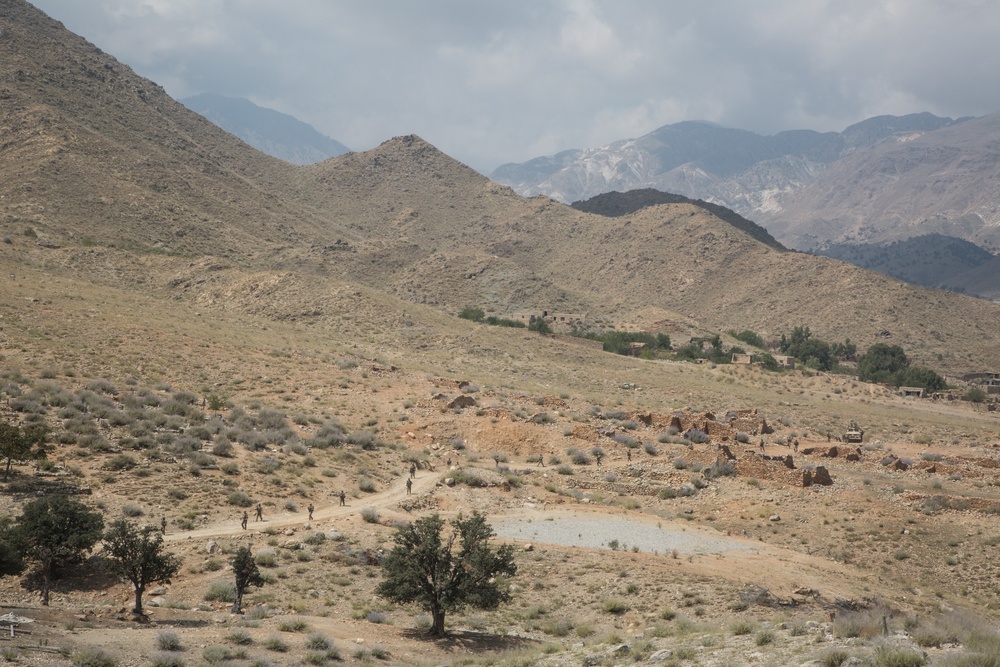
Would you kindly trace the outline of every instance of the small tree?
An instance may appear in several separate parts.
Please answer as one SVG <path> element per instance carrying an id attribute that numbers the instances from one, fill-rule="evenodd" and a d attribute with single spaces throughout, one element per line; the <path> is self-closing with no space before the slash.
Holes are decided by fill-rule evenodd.
<path id="1" fill-rule="evenodd" d="M 21 557 L 23 545 L 10 517 L 0 517 L 0 577 L 19 574 L 24 568 L 24 563 Z"/>
<path id="2" fill-rule="evenodd" d="M 516 573 L 512 545 L 502 545 L 494 551 L 487 543 L 494 533 L 482 515 L 474 514 L 466 520 L 459 516 L 449 524 L 453 527 L 449 534 L 441 535 L 446 522 L 435 514 L 398 529 L 394 539 L 396 545 L 383 561 L 384 579 L 376 588 L 376 593 L 396 603 L 416 602 L 432 615 L 431 635 L 445 635 L 445 614 L 469 606 L 482 609 L 492 609 L 511 598 L 505 582 Z"/>
<path id="3" fill-rule="evenodd" d="M 54 495 L 27 502 L 24 506 L 16 530 L 18 538 L 23 545 L 23 558 L 36 564 L 41 581 L 42 604 L 47 606 L 49 602 L 49 591 L 52 577 L 64 566 L 81 560 L 100 539 L 104 524 L 102 516 L 81 503 L 64 496 Z"/>
<path id="4" fill-rule="evenodd" d="M 241 545 L 238 549 L 231 562 L 235 577 L 235 597 L 232 608 L 232 613 L 242 614 L 242 600 L 245 592 L 251 586 L 262 587 L 265 582 L 249 548 Z"/>
<path id="5" fill-rule="evenodd" d="M 36 458 L 44 458 L 45 454 L 44 446 L 47 430 L 44 426 L 38 425 L 23 428 L 7 422 L 0 422 L 0 458 L 6 458 L 6 465 L 3 480 L 7 481 L 11 467 L 13 461 L 25 461 Z"/>
<path id="6" fill-rule="evenodd" d="M 109 565 L 111 571 L 131 582 L 134 588 L 135 596 L 134 615 L 143 616 L 142 597 L 147 586 L 154 583 L 170 583 L 170 579 L 177 573 L 181 565 L 181 560 L 173 554 L 164 551 L 163 538 L 161 532 L 152 526 L 141 527 L 122 518 L 113 522 L 104 536 L 104 548 L 110 560 Z"/>

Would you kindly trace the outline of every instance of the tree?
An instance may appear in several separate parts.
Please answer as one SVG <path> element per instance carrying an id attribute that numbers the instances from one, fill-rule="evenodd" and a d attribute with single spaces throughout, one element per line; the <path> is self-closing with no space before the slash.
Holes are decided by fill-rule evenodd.
<path id="1" fill-rule="evenodd" d="M 863 381 L 885 384 L 891 384 L 895 383 L 897 375 L 909 367 L 909 362 L 903 349 L 897 345 L 889 345 L 882 343 L 876 343 L 869 347 L 865 353 L 858 360 L 859 379 Z"/>
<path id="2" fill-rule="evenodd" d="M 458 317 L 476 322 L 482 322 L 485 317 L 485 312 L 481 308 L 470 306 L 466 306 L 458 313 Z"/>
<path id="3" fill-rule="evenodd" d="M 545 335 L 551 335 L 553 331 L 550 325 L 542 318 L 537 318 L 528 326 L 528 330 Z"/>
<path id="4" fill-rule="evenodd" d="M 924 388 L 926 392 L 932 393 L 944 390 L 948 386 L 944 378 L 932 370 L 924 367 L 915 366 L 911 366 L 896 375 L 896 385 L 901 386 L 920 387 Z"/>
<path id="5" fill-rule="evenodd" d="M 469 606 L 482 609 L 492 609 L 511 598 L 505 582 L 516 573 L 513 545 L 506 544 L 492 550 L 487 542 L 495 534 L 482 515 L 477 513 L 466 519 L 459 517 L 450 522 L 452 530 L 443 536 L 445 521 L 436 514 L 422 518 L 397 530 L 394 540 L 396 545 L 383 561 L 384 578 L 375 589 L 377 594 L 397 603 L 415 602 L 432 615 L 431 635 L 445 635 L 445 614 Z"/>
<path id="6" fill-rule="evenodd" d="M 39 425 L 34 425 L 23 428 L 7 422 L 0 422 L 0 457 L 7 459 L 3 480 L 7 481 L 11 467 L 13 461 L 25 461 L 36 458 L 44 458 L 45 454 L 44 445 L 47 433 L 46 427 Z"/>
<path id="7" fill-rule="evenodd" d="M 10 517 L 0 517 L 0 577 L 19 574 L 24 568 L 24 563 L 21 555 L 23 548 L 20 538 Z"/>
<path id="8" fill-rule="evenodd" d="M 142 597 L 147 586 L 154 583 L 170 583 L 170 579 L 180 570 L 181 559 L 174 554 L 164 551 L 164 544 L 161 532 L 152 526 L 141 527 L 124 519 L 120 519 L 113 522 L 104 535 L 104 549 L 110 560 L 109 565 L 112 572 L 130 581 L 134 587 L 135 599 L 133 614 L 137 616 L 143 616 Z"/>
<path id="9" fill-rule="evenodd" d="M 42 604 L 48 606 L 51 580 L 62 567 L 81 560 L 100 539 L 104 524 L 102 516 L 84 504 L 64 496 L 56 495 L 41 498 L 25 503 L 15 531 L 23 546 L 23 557 L 30 562 L 34 562 L 41 579 Z"/>
<path id="10" fill-rule="evenodd" d="M 235 598 L 233 603 L 232 612 L 238 614 L 242 614 L 242 600 L 245 592 L 251 586 L 262 587 L 265 582 L 249 548 L 241 545 L 238 549 L 231 562 L 235 577 Z"/>

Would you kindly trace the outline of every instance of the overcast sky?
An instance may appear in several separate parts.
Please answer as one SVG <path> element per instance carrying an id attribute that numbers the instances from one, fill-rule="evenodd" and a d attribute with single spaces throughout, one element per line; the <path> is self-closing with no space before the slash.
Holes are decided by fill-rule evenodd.
<path id="1" fill-rule="evenodd" d="M 868 116 L 926 111 L 945 116 L 983 115 L 1000 109 L 1000 2 L 993 0 L 82 0 L 30 0 L 33 4 L 180 99 L 204 91 L 239 97 L 294 115 L 355 150 L 366 150 L 393 136 L 416 133 L 452 156 L 487 174 L 499 164 L 639 136 L 668 123 L 699 119 L 769 135 L 787 129 L 839 130 Z"/>

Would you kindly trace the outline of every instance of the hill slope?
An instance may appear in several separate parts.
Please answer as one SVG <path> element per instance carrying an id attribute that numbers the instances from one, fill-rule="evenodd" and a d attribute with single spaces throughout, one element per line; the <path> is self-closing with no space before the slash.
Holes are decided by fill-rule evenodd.
<path id="1" fill-rule="evenodd" d="M 246 99 L 229 97 L 212 93 L 204 93 L 179 100 L 187 107 L 261 151 L 278 158 L 299 165 L 311 164 L 348 152 L 348 148 L 341 143 L 320 133 L 314 128 L 290 115 L 259 106 Z"/>
<path id="2" fill-rule="evenodd" d="M 187 299 L 204 307 L 286 321 L 308 321 L 322 327 L 342 327 L 358 304 L 350 289 L 361 290 L 384 310 L 361 308 L 380 328 L 414 320 L 407 304 L 422 304 L 452 315 L 465 305 L 479 305 L 499 314 L 542 309 L 586 313 L 594 320 L 694 333 L 749 328 L 774 336 L 803 323 L 830 340 L 849 337 L 865 346 L 887 330 L 917 358 L 943 358 L 939 365 L 1000 366 L 995 328 L 996 307 L 959 296 L 919 290 L 831 260 L 780 251 L 753 239 L 703 208 L 686 204 L 661 205 L 616 218 L 585 214 L 544 198 L 526 199 L 488 180 L 415 136 L 397 137 L 366 153 L 347 154 L 301 168 L 263 155 L 167 97 L 163 92 L 21 1 L 8 7 L 0 61 L 6 81 L 8 140 L 0 154 L 0 228 L 18 262 L 100 284 L 144 291 L 156 298 Z"/>

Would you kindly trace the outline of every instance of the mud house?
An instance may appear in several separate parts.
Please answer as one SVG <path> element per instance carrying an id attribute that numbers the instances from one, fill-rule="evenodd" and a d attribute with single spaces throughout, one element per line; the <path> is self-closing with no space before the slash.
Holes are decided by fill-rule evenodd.
<path id="1" fill-rule="evenodd" d="M 903 397 L 923 398 L 925 395 L 925 390 L 920 387 L 906 387 L 900 386 L 897 391 L 897 394 Z"/>
<path id="2" fill-rule="evenodd" d="M 773 355 L 775 360 L 780 368 L 791 370 L 795 369 L 795 362 L 794 357 L 789 356 L 785 355 Z"/>
<path id="3" fill-rule="evenodd" d="M 735 353 L 732 355 L 731 364 L 739 364 L 750 365 L 752 362 L 752 356 L 749 354 L 743 354 Z"/>
<path id="4" fill-rule="evenodd" d="M 533 324 L 536 320 L 540 319 L 550 324 L 560 324 L 568 326 L 577 326 L 581 325 L 585 322 L 587 315 L 584 313 L 568 313 L 543 310 L 539 312 L 534 312 L 520 313 L 512 315 L 511 319 L 523 322 L 528 325 Z"/>

